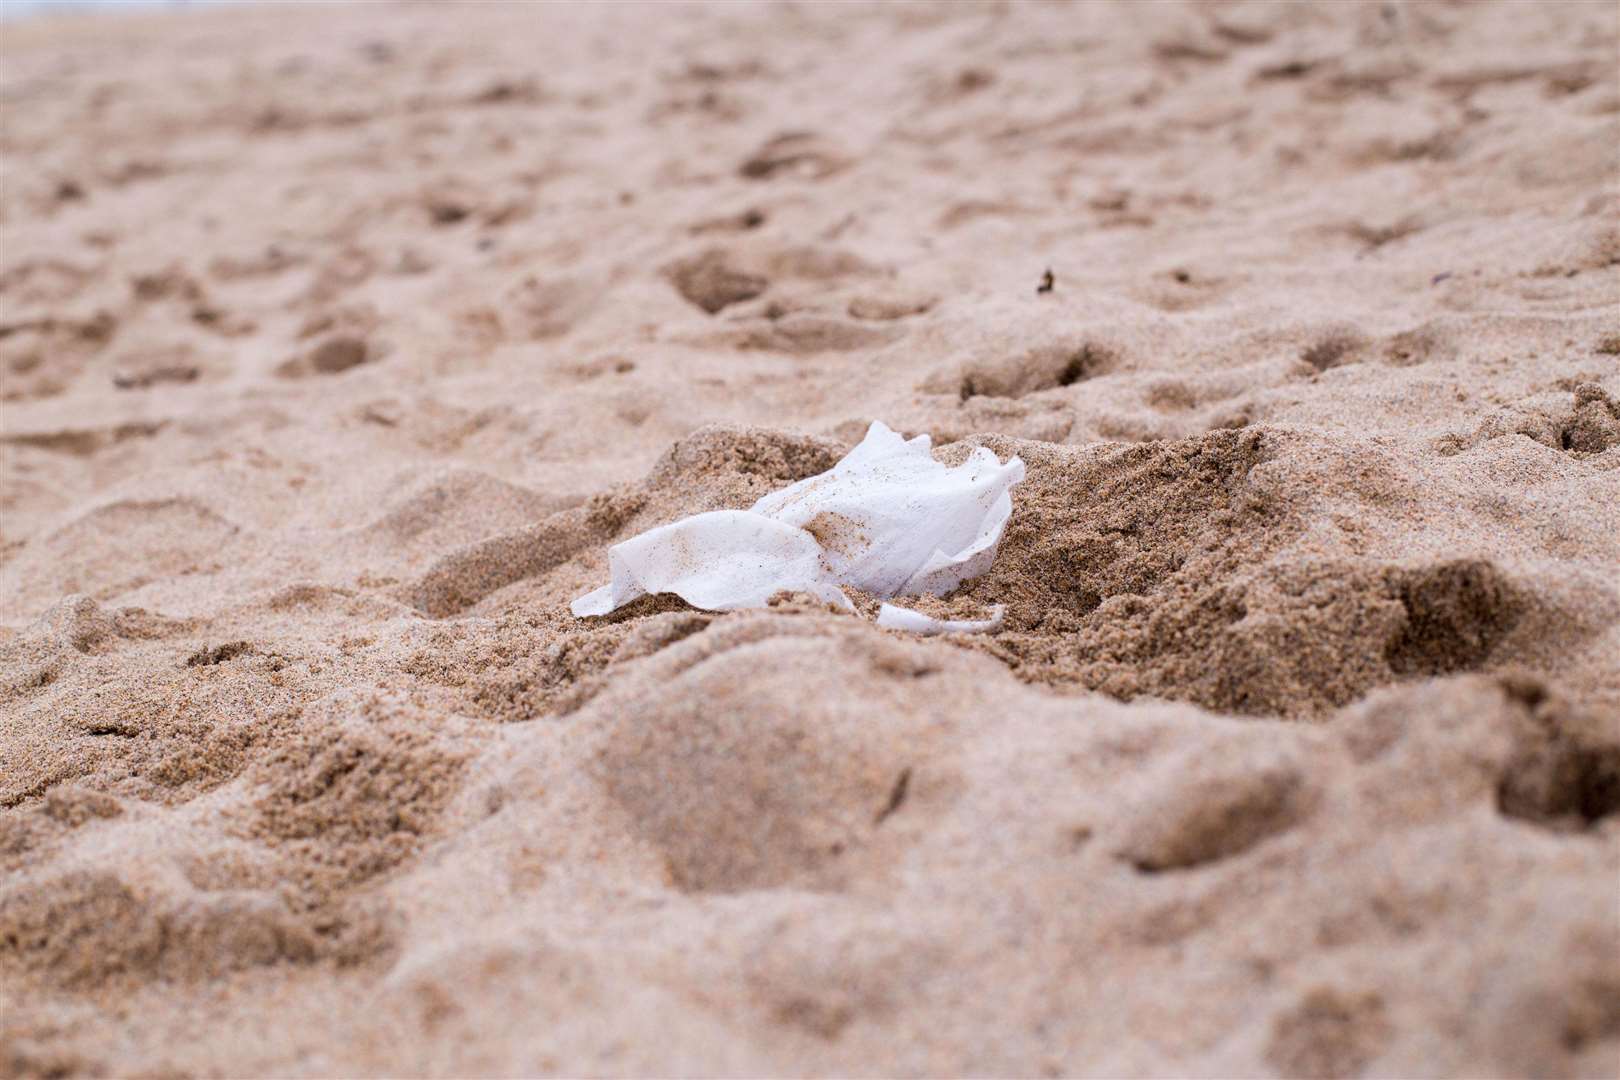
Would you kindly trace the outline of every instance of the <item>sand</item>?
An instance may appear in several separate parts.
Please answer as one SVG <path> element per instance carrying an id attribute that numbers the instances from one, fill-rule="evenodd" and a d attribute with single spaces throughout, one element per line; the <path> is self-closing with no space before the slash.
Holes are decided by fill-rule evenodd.
<path id="1" fill-rule="evenodd" d="M 409 6 L 212 9 L 0 24 L 0 1063 L 4 1076 L 761 1075 L 1615 1076 L 1620 1059 L 1620 13 L 1612 3 Z M 969 617 L 1006 604 L 999 633 L 918 639 L 791 595 L 763 610 L 713 615 L 660 596 L 581 622 L 566 603 L 604 580 L 608 544 L 692 512 L 737 506 L 833 464 L 875 419 L 933 438 L 941 461 L 985 445 L 1030 467 L 994 570 L 929 610 Z"/>

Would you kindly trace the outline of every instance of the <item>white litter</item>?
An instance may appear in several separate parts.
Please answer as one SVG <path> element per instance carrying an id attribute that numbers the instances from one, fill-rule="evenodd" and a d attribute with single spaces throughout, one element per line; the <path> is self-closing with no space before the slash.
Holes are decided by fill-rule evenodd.
<path id="1" fill-rule="evenodd" d="M 575 600 L 570 609 L 579 617 L 603 615 L 647 593 L 674 593 L 694 606 L 713 611 L 759 606 L 780 591 L 802 591 L 849 610 L 854 606 L 839 586 L 853 586 L 882 599 L 905 595 L 943 595 L 989 569 L 1012 511 L 1010 488 L 1024 478 L 1024 464 L 1015 455 L 1003 465 L 988 448 L 975 448 L 966 462 L 951 468 L 933 460 L 927 434 L 906 440 L 880 422 L 873 423 L 863 441 L 830 470 L 763 497 L 747 511 L 718 511 L 696 515 L 646 532 L 609 548 L 610 583 Z M 885 603 L 879 613 L 879 625 L 928 633 L 993 629 L 1000 624 L 1000 609 L 988 620 L 941 620 Z"/>
<path id="2" fill-rule="evenodd" d="M 879 626 L 910 631 L 926 635 L 953 632 L 986 632 L 996 630 L 1002 624 L 1004 605 L 992 606 L 990 618 L 981 620 L 947 620 L 934 618 L 911 609 L 885 603 L 880 608 L 876 621 Z"/>

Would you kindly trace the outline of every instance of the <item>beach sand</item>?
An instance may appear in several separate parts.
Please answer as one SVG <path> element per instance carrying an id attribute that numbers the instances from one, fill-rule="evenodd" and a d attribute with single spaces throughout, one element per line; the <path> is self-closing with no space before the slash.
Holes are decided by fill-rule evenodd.
<path id="1" fill-rule="evenodd" d="M 13 21 L 0 30 L 0 1075 L 767 1075 L 1614 1076 L 1620 1069 L 1620 15 L 1611 3 L 293 6 Z M 941 461 L 983 445 L 1029 465 L 995 568 L 931 610 L 970 616 L 1006 604 L 999 633 L 919 639 L 790 595 L 763 610 L 713 615 L 661 596 L 582 622 L 567 601 L 603 582 L 611 543 L 696 511 L 735 507 L 832 465 L 875 420 L 932 437 Z"/>

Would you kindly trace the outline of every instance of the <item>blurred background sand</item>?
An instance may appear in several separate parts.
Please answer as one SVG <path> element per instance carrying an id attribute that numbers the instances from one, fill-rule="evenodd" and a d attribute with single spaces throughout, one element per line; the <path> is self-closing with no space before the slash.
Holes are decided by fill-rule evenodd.
<path id="1" fill-rule="evenodd" d="M 13 16 L 0 29 L 0 1073 L 7 1075 L 789 1074 L 1212 1075 L 1614 1075 L 1620 1058 L 1620 97 L 1617 8 L 1581 3 L 295 5 Z M 938 609 L 1008 605 L 1000 634 L 919 641 L 787 596 L 769 610 L 714 616 L 659 597 L 580 623 L 566 601 L 602 581 L 613 541 L 695 511 L 736 506 L 831 465 L 875 419 L 933 438 L 943 460 L 982 444 L 1030 465 L 996 568 Z"/>

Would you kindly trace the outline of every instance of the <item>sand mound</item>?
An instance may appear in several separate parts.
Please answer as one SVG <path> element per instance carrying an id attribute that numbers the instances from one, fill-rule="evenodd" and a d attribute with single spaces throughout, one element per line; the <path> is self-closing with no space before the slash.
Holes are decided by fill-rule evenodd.
<path id="1" fill-rule="evenodd" d="M 513 5 L 239 9 L 6 23 L 0 75 L 0 899 L 0 1075 L 1613 1075 L 1620 1070 L 1620 319 L 1615 12 L 1602 4 L 1220 4 L 634 8 Z M 603 580 L 610 544 L 694 512 L 737 508 L 832 465 L 880 418 L 953 464 L 981 445 L 1029 467 L 993 570 L 925 610 L 956 618 L 1006 606 L 999 632 L 916 640 L 798 595 L 720 615 L 659 595 L 580 621 L 566 604 Z"/>

